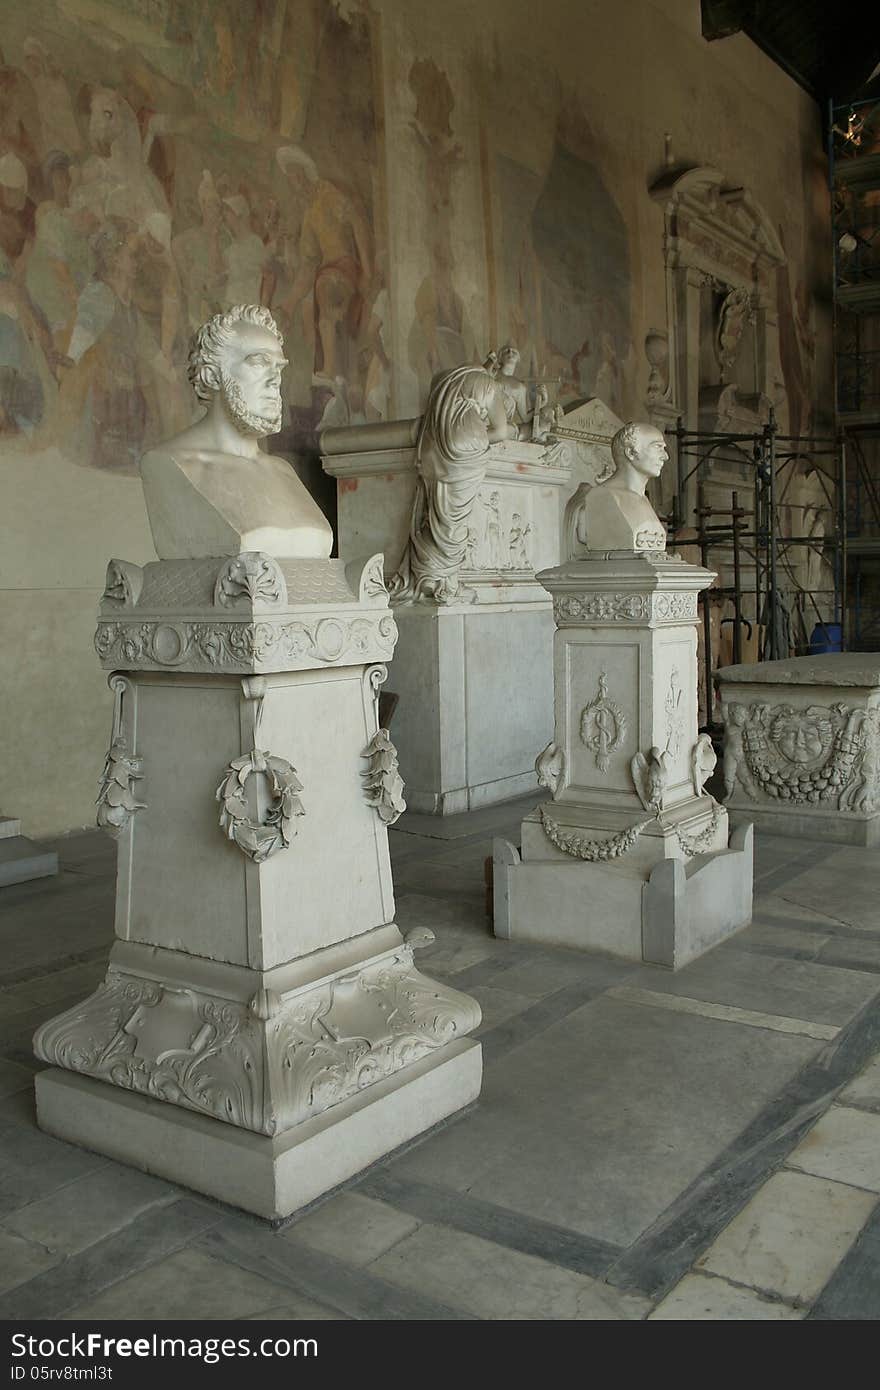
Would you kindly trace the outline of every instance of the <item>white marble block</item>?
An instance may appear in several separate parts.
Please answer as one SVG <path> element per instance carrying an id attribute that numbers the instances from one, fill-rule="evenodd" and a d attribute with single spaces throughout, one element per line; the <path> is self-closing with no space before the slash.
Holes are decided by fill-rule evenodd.
<path id="1" fill-rule="evenodd" d="M 772 833 L 872 847 L 880 844 L 880 654 L 859 652 L 811 656 L 726 667 L 718 670 L 725 734 L 723 762 L 726 803 L 732 811 L 745 813 L 756 825 Z"/>
<path id="2" fill-rule="evenodd" d="M 273 1138 L 297 1143 L 297 1164 L 309 1163 L 298 1130 L 319 1116 L 332 1128 L 334 1108 L 357 1096 L 367 1109 L 372 1085 L 386 1082 L 386 1109 L 416 1062 L 429 1057 L 439 1065 L 450 1046 L 470 1079 L 451 1108 L 467 1104 L 479 1093 L 479 1046 L 461 1042 L 481 1016 L 474 1001 L 421 975 L 396 925 L 386 826 L 398 813 L 390 798 L 393 756 L 376 760 L 377 693 L 397 636 L 381 577 L 381 556 L 354 568 L 333 560 L 275 560 L 265 554 L 234 558 L 158 562 L 141 570 L 112 561 L 95 643 L 118 699 L 111 746 L 102 784 L 99 821 L 119 835 L 115 944 L 106 981 L 90 999 L 40 1028 L 34 1043 L 39 1057 L 91 1080 L 104 1109 L 118 1088 L 174 1108 L 173 1127 L 186 1126 L 188 1113 L 249 1133 L 241 1162 L 261 1173 L 250 1202 L 242 1175 L 227 1189 L 206 1158 L 204 1185 L 195 1166 L 178 1163 L 178 1145 L 149 1140 L 164 1127 L 146 1125 L 128 1160 L 274 1218 L 283 1215 L 363 1165 L 321 1161 L 322 1170 L 295 1192 L 279 1178 L 280 1207 L 267 1199 Z M 82 1117 L 75 1132 L 57 1118 L 63 1095 L 44 1072 L 37 1081 L 40 1121 L 43 1127 L 101 1148 L 99 1129 L 88 1128 L 88 1087 L 76 1102 Z M 405 1100 L 408 1139 L 449 1114 L 449 1088 L 428 1083 L 423 1103 Z M 120 1112 L 119 1126 L 134 1123 L 131 1105 Z M 366 1162 L 385 1151 L 377 1138 Z M 254 581 L 247 590 L 241 560 Z"/>
<path id="3" fill-rule="evenodd" d="M 200 421 L 143 459 L 145 498 L 160 560 L 145 567 L 110 561 L 94 644 L 116 697 L 110 745 L 99 784 L 98 823 L 119 839 L 114 947 L 105 981 L 91 997 L 38 1029 L 35 1053 L 53 1066 L 36 1080 L 38 1122 L 44 1129 L 273 1219 L 285 1216 L 478 1097 L 482 1049 L 466 1036 L 481 1020 L 477 1002 L 420 974 L 395 922 L 387 830 L 405 806 L 396 750 L 378 721 L 378 693 L 397 639 L 379 554 L 349 563 L 328 559 L 331 530 L 287 464 L 262 452 L 258 439 L 278 429 L 283 344 L 269 311 L 251 304 L 215 316 L 195 335 L 189 361 L 190 380 L 207 410 Z"/>
<path id="4" fill-rule="evenodd" d="M 483 479 L 475 485 L 463 526 L 461 551 L 451 568 L 454 591 L 437 598 L 432 594 L 392 596 L 401 637 L 388 687 L 401 697 L 392 723 L 411 810 L 448 815 L 512 797 L 535 788 L 534 750 L 548 739 L 552 725 L 552 610 L 545 590 L 535 581 L 535 569 L 558 562 L 561 503 L 570 484 L 572 449 L 568 443 L 511 439 L 492 441 L 478 459 Z M 391 570 L 406 551 L 418 481 L 417 458 L 418 420 L 323 431 L 323 468 L 338 479 L 339 554 L 348 558 L 383 549 Z"/>
<path id="5" fill-rule="evenodd" d="M 589 555 L 538 575 L 552 596 L 557 629 L 554 641 L 555 721 L 554 737 L 537 761 L 538 777 L 553 795 L 522 822 L 520 847 L 498 840 L 495 847 L 495 934 L 597 951 L 678 968 L 750 921 L 752 878 L 750 832 L 728 845 L 727 814 L 702 787 L 715 762 L 709 741 L 697 732 L 696 645 L 697 592 L 711 581 L 711 574 L 664 552 L 621 552 Z"/>

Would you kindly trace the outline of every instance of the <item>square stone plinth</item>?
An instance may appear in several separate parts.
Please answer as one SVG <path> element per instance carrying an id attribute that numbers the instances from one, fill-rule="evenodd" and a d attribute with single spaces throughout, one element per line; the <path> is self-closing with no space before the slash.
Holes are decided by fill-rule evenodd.
<path id="1" fill-rule="evenodd" d="M 554 627 L 550 601 L 510 602 L 449 605 L 402 605 L 394 610 L 400 637 L 387 688 L 400 696 L 392 726 L 406 788 L 407 807 L 418 813 L 449 815 L 523 795 L 536 787 L 535 755 L 549 738 L 553 727 L 552 647 Z"/>
<path id="2" fill-rule="evenodd" d="M 286 1217 L 476 1100 L 481 1089 L 482 1063 L 480 1043 L 462 1039 L 449 1044 L 417 1063 L 273 1139 L 55 1067 L 38 1074 L 35 1082 L 38 1122 L 43 1131 L 271 1220 Z"/>
<path id="3" fill-rule="evenodd" d="M 725 737 L 723 765 L 727 807 L 770 833 L 872 847 L 880 844 L 880 653 L 834 653 L 722 668 L 717 674 L 721 689 Z"/>

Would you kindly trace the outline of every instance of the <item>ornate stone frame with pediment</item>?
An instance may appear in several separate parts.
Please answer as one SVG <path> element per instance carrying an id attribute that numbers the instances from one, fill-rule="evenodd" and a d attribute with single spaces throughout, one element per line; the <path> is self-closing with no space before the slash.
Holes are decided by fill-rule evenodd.
<path id="1" fill-rule="evenodd" d="M 688 430 L 700 428 L 700 322 L 701 292 L 708 283 L 721 290 L 745 292 L 749 297 L 755 337 L 755 410 L 764 416 L 784 388 L 780 380 L 776 286 L 777 269 L 786 263 L 786 255 L 769 216 L 746 188 L 730 184 L 720 170 L 705 166 L 665 173 L 650 189 L 651 197 L 663 207 L 668 355 L 665 380 L 655 381 L 646 401 L 653 421 L 661 428 L 670 427 L 680 414 Z"/>

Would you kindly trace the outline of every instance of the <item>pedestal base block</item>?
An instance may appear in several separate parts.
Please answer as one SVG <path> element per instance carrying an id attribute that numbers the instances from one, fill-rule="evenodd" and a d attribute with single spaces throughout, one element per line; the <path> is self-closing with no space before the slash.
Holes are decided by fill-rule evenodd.
<path id="1" fill-rule="evenodd" d="M 736 793 L 725 805 L 736 818 L 746 818 L 759 830 L 771 835 L 827 842 L 835 844 L 869 848 L 880 847 L 880 813 L 869 815 L 822 809 L 812 806 L 795 806 L 786 801 L 772 803 L 769 798 L 761 804 L 752 803 L 743 795 Z"/>
<path id="2" fill-rule="evenodd" d="M 285 1218 L 479 1098 L 483 1062 L 480 1044 L 464 1038 L 448 1044 L 417 1063 L 277 1137 L 267 1137 L 58 1068 L 46 1069 L 35 1078 L 39 1127 L 51 1134 L 271 1220 Z"/>
<path id="3" fill-rule="evenodd" d="M 494 841 L 495 936 L 608 954 L 633 962 L 643 961 L 677 970 L 750 923 L 752 909 L 753 850 L 751 825 L 732 832 L 729 848 L 695 856 L 687 863 L 678 858 L 661 859 L 647 877 L 638 865 L 524 860 L 508 841 Z"/>
<path id="4" fill-rule="evenodd" d="M 401 636 L 389 686 L 401 698 L 392 723 L 410 810 L 422 814 L 453 815 L 526 794 L 535 788 L 534 756 L 552 732 L 553 691 L 551 658 L 554 627 L 549 601 L 513 603 L 487 602 L 441 607 L 426 604 L 402 605 L 394 611 Z"/>

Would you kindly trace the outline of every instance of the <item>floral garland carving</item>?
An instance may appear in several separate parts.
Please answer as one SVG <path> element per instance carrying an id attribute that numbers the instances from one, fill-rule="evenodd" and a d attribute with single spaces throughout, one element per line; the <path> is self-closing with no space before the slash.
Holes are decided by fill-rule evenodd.
<path id="1" fill-rule="evenodd" d="M 708 826 L 696 836 L 688 837 L 676 825 L 675 833 L 680 847 L 685 854 L 692 856 L 699 854 L 709 849 L 716 837 L 721 819 L 722 811 L 720 806 L 716 802 L 713 806 L 712 817 Z"/>
<path id="2" fill-rule="evenodd" d="M 632 849 L 638 837 L 651 822 L 653 817 L 640 822 L 617 835 L 604 840 L 590 839 L 573 831 L 565 832 L 547 813 L 544 805 L 540 805 L 539 812 L 544 830 L 551 842 L 564 853 L 589 862 L 600 862 L 620 857 Z"/>

